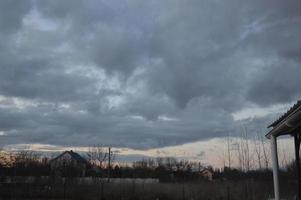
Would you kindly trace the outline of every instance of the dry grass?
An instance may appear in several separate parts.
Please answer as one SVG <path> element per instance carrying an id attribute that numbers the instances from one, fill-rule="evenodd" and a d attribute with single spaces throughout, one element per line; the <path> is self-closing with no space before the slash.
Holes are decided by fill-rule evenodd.
<path id="1" fill-rule="evenodd" d="M 7 184 L 1 186 L 1 199 L 69 199 L 94 200 L 98 199 L 103 200 L 231 200 L 266 200 L 273 195 L 272 183 L 268 182 L 242 181 L 233 182 L 227 181 L 212 181 L 214 182 L 203 181 L 191 183 L 119 183 L 96 183 L 92 185 L 87 185 L 79 184 L 74 180 L 69 180 L 64 184 L 58 182 L 51 184 L 43 184 L 39 183 L 33 184 Z M 288 199 L 292 198 L 294 191 L 288 184 L 284 187 L 286 192 L 284 196 Z"/>

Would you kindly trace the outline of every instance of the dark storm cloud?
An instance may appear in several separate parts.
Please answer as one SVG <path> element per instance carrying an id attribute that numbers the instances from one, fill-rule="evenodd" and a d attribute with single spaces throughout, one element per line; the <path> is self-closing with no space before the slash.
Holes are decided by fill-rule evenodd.
<path id="1" fill-rule="evenodd" d="M 0 2 L 0 32 L 5 33 L 11 33 L 17 30 L 22 24 L 22 20 L 25 14 L 27 14 L 31 8 L 31 2 L 29 1 L 21 1 L 15 0 L 7 1 L 9 0 L 4 0 Z"/>
<path id="2" fill-rule="evenodd" d="M 262 70 L 261 74 L 256 77 L 256 81 L 249 92 L 248 97 L 253 101 L 260 104 L 264 105 L 268 105 L 274 102 L 282 103 L 291 102 L 295 100 L 300 97 L 301 91 L 300 86 L 299 88 L 300 82 L 299 76 L 301 73 L 301 68 L 300 63 L 296 63 L 292 61 L 288 62 L 284 62 L 278 61 L 277 65 L 272 65 L 266 69 Z"/>
<path id="3" fill-rule="evenodd" d="M 0 118 L 1 144 L 18 143 L 44 143 L 66 145 L 90 145 L 94 143 L 142 148 L 173 145 L 232 134 L 239 134 L 241 123 L 245 123 L 253 130 L 262 128 L 266 122 L 273 119 L 277 113 L 243 122 L 235 121 L 233 115 L 242 110 L 256 106 L 264 110 L 274 105 L 291 103 L 301 96 L 300 62 L 301 47 L 298 42 L 301 38 L 301 24 L 300 3 L 294 0 L 282 1 L 251 1 L 245 2 L 237 0 L 223 1 L 218 0 L 160 1 L 143 1 L 133 0 L 121 1 L 55 1 L 44 1 L 0 1 L 0 12 Z"/>

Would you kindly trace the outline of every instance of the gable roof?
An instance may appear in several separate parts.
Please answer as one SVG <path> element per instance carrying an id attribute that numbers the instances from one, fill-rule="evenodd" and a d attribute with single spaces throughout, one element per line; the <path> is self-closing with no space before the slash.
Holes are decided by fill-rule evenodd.
<path id="1" fill-rule="evenodd" d="M 87 164 L 88 164 L 87 160 L 85 159 L 77 153 L 72 151 L 72 150 L 70 151 L 66 151 L 61 154 L 55 158 L 51 160 L 51 162 L 56 160 L 62 157 L 63 155 L 68 154 L 70 155 L 73 160 L 75 160 L 80 163 Z"/>
<path id="2" fill-rule="evenodd" d="M 213 169 L 209 168 L 205 168 L 201 170 L 200 169 L 200 173 L 209 172 L 213 173 Z"/>
<path id="3" fill-rule="evenodd" d="M 69 153 L 72 157 L 74 159 L 78 161 L 78 162 L 87 163 L 86 159 L 85 159 L 77 153 L 72 151 L 69 151 Z"/>

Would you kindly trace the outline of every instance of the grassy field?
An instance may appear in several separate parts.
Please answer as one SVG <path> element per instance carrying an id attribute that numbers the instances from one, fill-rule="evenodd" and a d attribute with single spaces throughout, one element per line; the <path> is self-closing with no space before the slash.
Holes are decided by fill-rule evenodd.
<path id="1" fill-rule="evenodd" d="M 37 182 L 30 184 L 19 183 L 1 184 L 1 199 L 71 199 L 94 200 L 98 199 L 103 200 L 231 200 L 266 200 L 273 196 L 272 182 L 257 182 L 252 180 L 238 181 L 234 182 L 226 181 L 201 181 L 190 183 L 185 182 L 181 183 L 111 183 L 95 181 L 95 183 L 89 185 L 77 183 L 76 179 L 69 179 L 65 183 L 59 182 L 48 183 L 46 184 Z M 292 183 L 290 184 L 284 184 L 282 187 L 282 196 L 286 199 L 293 199 L 296 184 Z"/>

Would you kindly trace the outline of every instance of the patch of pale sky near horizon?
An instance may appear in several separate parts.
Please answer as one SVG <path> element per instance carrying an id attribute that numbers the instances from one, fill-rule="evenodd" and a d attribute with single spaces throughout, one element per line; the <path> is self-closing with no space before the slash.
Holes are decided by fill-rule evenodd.
<path id="1" fill-rule="evenodd" d="M 137 156 L 149 158 L 150 157 L 156 158 L 157 157 L 172 157 L 180 159 L 184 159 L 202 163 L 204 165 L 209 165 L 220 168 L 226 164 L 226 167 L 228 164 L 226 158 L 225 152 L 227 152 L 227 145 L 226 138 L 216 138 L 205 141 L 200 141 L 174 146 L 144 150 L 140 150 L 128 148 L 113 148 L 113 151 L 118 152 L 118 155 L 126 157 L 127 156 Z M 44 144 L 16 144 L 12 145 L 7 145 L 2 148 L 7 151 L 12 151 L 29 150 L 48 153 L 61 151 L 72 150 L 84 153 L 88 151 L 89 147 L 58 146 L 54 145 Z M 289 163 L 293 159 L 294 151 L 293 139 L 289 137 L 283 137 L 278 140 L 278 145 L 279 163 L 282 167 Z M 237 157 L 236 153 L 237 149 L 234 148 L 239 140 L 239 138 L 230 138 L 232 160 L 231 165 L 233 166 L 237 166 Z M 255 149 L 255 145 L 253 140 L 249 140 L 250 155 L 252 160 L 251 164 L 256 167 L 257 163 Z M 267 139 L 266 144 L 267 153 L 270 154 L 270 147 Z"/>

